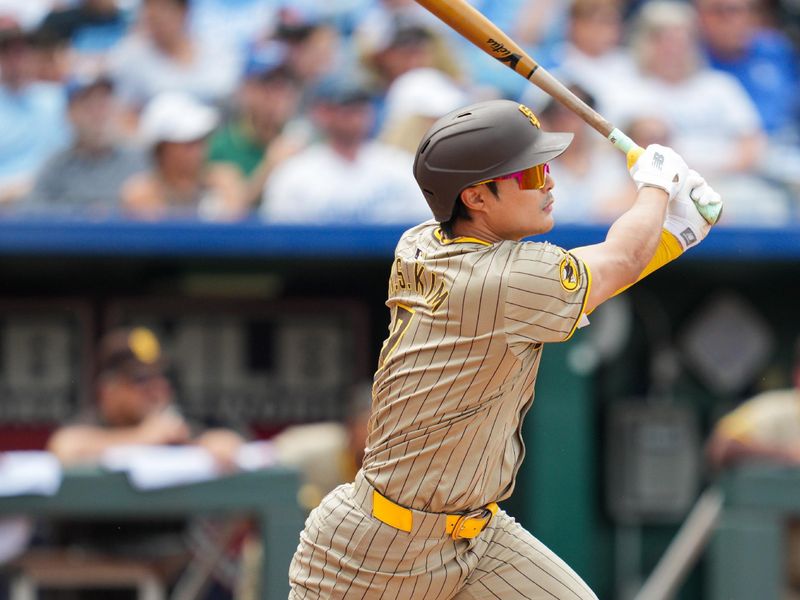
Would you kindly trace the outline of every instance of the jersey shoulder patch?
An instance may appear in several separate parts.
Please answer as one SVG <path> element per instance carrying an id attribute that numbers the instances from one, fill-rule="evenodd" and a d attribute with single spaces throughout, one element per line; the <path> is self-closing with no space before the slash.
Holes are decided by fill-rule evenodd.
<path id="1" fill-rule="evenodd" d="M 580 271 L 575 258 L 566 252 L 561 260 L 559 266 L 559 277 L 561 285 L 566 291 L 573 292 L 580 287 Z"/>

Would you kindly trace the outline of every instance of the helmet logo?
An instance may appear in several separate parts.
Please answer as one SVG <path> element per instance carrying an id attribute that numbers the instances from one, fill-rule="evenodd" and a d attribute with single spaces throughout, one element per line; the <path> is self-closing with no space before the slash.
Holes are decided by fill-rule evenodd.
<path id="1" fill-rule="evenodd" d="M 520 104 L 519 107 L 520 112 L 530 121 L 532 125 L 538 129 L 542 129 L 540 123 L 538 119 L 531 109 L 524 105 Z"/>

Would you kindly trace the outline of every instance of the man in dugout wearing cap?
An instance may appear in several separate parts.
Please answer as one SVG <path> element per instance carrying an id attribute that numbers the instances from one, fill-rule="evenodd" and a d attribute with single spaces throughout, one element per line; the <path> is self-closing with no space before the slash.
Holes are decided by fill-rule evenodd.
<path id="1" fill-rule="evenodd" d="M 114 329 L 100 341 L 95 384 L 96 403 L 75 421 L 56 430 L 48 442 L 48 448 L 66 465 L 97 462 L 109 448 L 122 445 L 150 445 L 197 444 L 207 449 L 222 466 L 230 466 L 243 440 L 239 434 L 225 429 L 209 429 L 201 433 L 181 416 L 176 406 L 172 386 L 165 374 L 166 364 L 159 341 L 150 329 L 138 327 Z"/>
<path id="2" fill-rule="evenodd" d="M 94 378 L 95 402 L 72 422 L 56 430 L 49 439 L 48 448 L 66 466 L 98 463 L 109 449 L 120 446 L 139 445 L 172 445 L 193 444 L 206 448 L 223 469 L 232 468 L 238 451 L 244 441 L 238 433 L 225 429 L 202 429 L 182 416 L 177 408 L 172 386 L 166 375 L 168 364 L 157 336 L 145 327 L 112 329 L 99 342 Z M 100 518 L 57 520 L 43 524 L 40 529 L 41 548 L 80 548 L 82 555 L 89 558 L 146 560 L 164 582 L 173 582 L 187 563 L 192 547 L 197 548 L 197 540 L 217 544 L 224 541 L 229 535 L 224 528 L 236 528 L 238 524 L 213 523 L 172 517 L 119 519 L 104 517 Z M 82 592 L 80 598 L 114 600 L 127 597 L 106 590 L 97 595 Z"/>

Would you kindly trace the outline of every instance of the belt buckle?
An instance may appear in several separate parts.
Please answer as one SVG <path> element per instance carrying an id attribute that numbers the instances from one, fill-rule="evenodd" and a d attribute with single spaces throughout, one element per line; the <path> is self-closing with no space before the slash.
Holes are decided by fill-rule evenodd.
<path id="1" fill-rule="evenodd" d="M 465 539 L 470 539 L 475 537 L 484 530 L 493 516 L 492 511 L 485 507 L 468 512 L 459 516 L 459 517 L 454 525 L 451 536 L 453 540 Z M 483 518 L 484 520 L 480 530 L 476 531 L 474 535 L 466 536 L 462 535 L 464 528 L 466 527 L 467 521 L 474 519 L 480 519 Z"/>

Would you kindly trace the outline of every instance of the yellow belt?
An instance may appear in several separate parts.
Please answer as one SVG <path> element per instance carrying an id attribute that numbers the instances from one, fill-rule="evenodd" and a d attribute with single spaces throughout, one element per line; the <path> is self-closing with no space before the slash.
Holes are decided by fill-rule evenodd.
<path id="1" fill-rule="evenodd" d="M 464 514 L 447 514 L 444 534 L 449 535 L 454 539 L 473 538 L 482 532 L 499 509 L 497 503 L 493 502 L 484 507 Z M 372 515 L 379 520 L 399 530 L 411 532 L 413 524 L 413 512 L 409 509 L 401 506 L 390 500 L 374 489 Z"/>

